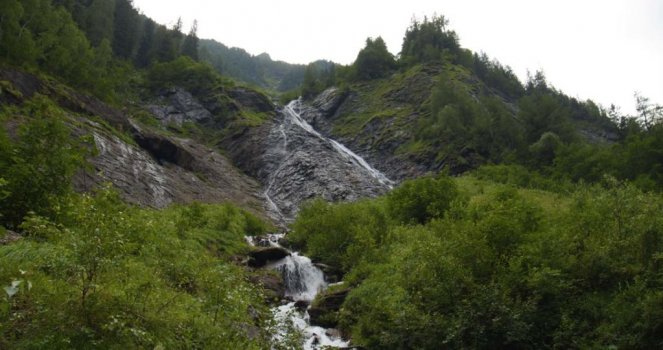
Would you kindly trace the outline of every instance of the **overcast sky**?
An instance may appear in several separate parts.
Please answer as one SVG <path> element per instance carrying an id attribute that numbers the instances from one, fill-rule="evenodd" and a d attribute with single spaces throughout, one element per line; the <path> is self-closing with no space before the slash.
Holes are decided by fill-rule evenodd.
<path id="1" fill-rule="evenodd" d="M 293 63 L 306 63 L 319 59 L 325 59 L 344 64 L 352 63 L 367 37 L 382 36 L 391 52 L 396 54 L 400 51 L 403 35 L 413 16 L 443 14 L 449 19 L 451 28 L 459 35 L 461 45 L 476 52 L 482 51 L 511 67 L 521 80 L 525 80 L 527 71 L 544 70 L 549 82 L 569 95 L 583 99 L 590 98 L 607 107 L 612 102 L 631 114 L 634 110 L 633 92 L 637 91 L 657 102 L 663 102 L 663 0 L 416 0 L 394 1 L 338 0 L 317 1 L 311 0 L 245 0 L 225 1 L 203 0 L 170 1 L 158 0 L 134 0 L 134 4 L 145 14 L 160 23 L 172 25 L 181 15 L 185 33 L 194 19 L 199 21 L 198 37 L 214 39 L 229 46 L 240 47 L 253 54 L 269 53 L 272 58 Z"/>

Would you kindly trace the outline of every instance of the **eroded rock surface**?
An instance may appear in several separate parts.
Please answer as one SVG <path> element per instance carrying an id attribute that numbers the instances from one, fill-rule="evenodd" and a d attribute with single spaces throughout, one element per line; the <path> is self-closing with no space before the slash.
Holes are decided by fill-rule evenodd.
<path id="1" fill-rule="evenodd" d="M 407 178 L 417 177 L 431 170 L 422 159 L 413 159 L 407 155 L 398 154 L 398 148 L 408 141 L 412 135 L 405 133 L 403 128 L 394 127 L 395 119 L 391 117 L 381 118 L 375 118 L 366 124 L 356 137 L 347 137 L 334 132 L 334 124 L 340 115 L 362 113 L 362 100 L 356 93 L 344 91 L 333 87 L 324 91 L 309 103 L 301 104 L 301 116 L 323 135 L 336 139 L 363 157 L 373 166 L 384 173 L 393 180 L 398 181 Z M 415 123 L 418 115 L 414 114 L 400 122 Z"/>
<path id="2" fill-rule="evenodd" d="M 260 184 L 239 171 L 223 156 L 214 150 L 189 139 L 175 138 L 144 132 L 135 136 L 139 144 L 135 145 L 126 142 L 115 135 L 95 130 L 93 136 L 99 154 L 90 159 L 95 171 L 77 175 L 75 183 L 78 190 L 89 190 L 105 182 L 111 182 L 121 193 L 126 200 L 138 204 L 157 208 L 161 208 L 173 203 L 186 203 L 194 201 L 207 202 L 218 202 L 229 201 L 249 209 L 253 208 L 259 215 L 262 211 L 263 201 Z"/>
<path id="3" fill-rule="evenodd" d="M 273 124 L 267 136 L 267 147 L 263 153 L 261 170 L 258 175 L 265 186 L 265 194 L 271 205 L 277 209 L 286 221 L 292 220 L 303 202 L 318 196 L 332 202 L 345 201 L 352 201 L 365 197 L 373 197 L 384 193 L 391 187 L 391 182 L 382 175 L 342 146 L 318 133 L 299 116 L 301 103 L 294 102 L 280 110 L 277 123 Z"/>

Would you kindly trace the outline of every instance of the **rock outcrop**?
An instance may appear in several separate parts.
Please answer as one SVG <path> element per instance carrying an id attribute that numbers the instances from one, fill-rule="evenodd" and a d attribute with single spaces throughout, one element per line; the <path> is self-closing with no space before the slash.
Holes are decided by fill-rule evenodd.
<path id="1" fill-rule="evenodd" d="M 270 247 L 262 248 L 252 250 L 249 254 L 250 259 L 248 263 L 250 267 L 263 267 L 268 263 L 282 259 L 290 255 L 290 252 L 285 249 L 281 247 L 275 246 Z"/>
<path id="2" fill-rule="evenodd" d="M 267 147 L 263 153 L 261 170 L 258 175 L 265 185 L 265 195 L 286 221 L 293 219 L 302 203 L 315 197 L 320 197 L 332 202 L 356 200 L 360 198 L 377 196 L 386 192 L 391 184 L 388 179 L 382 179 L 371 170 L 340 144 L 319 134 L 299 116 L 300 103 L 296 102 L 284 107 L 279 113 L 277 123 L 273 124 L 267 138 Z"/>
<path id="3" fill-rule="evenodd" d="M 125 111 L 112 107 L 93 97 L 82 94 L 50 80 L 44 80 L 29 73 L 8 69 L 0 69 L 0 81 L 5 81 L 12 93 L 0 94 L 0 104 L 20 104 L 38 94 L 47 96 L 65 110 L 71 111 L 70 122 L 76 136 L 91 135 L 97 150 L 97 155 L 89 159 L 92 169 L 79 172 L 74 179 L 74 187 L 80 191 L 89 191 L 105 183 L 112 183 L 119 191 L 122 197 L 129 202 L 149 207 L 162 208 L 172 203 L 205 202 L 232 202 L 264 217 L 264 200 L 260 183 L 240 171 L 225 157 L 216 150 L 206 146 L 195 140 L 170 136 L 144 128 L 135 123 Z M 172 89 L 165 119 L 204 123 L 211 114 L 192 96 L 182 89 Z"/>
<path id="4" fill-rule="evenodd" d="M 337 314 L 350 291 L 349 287 L 341 290 L 324 292 L 317 296 L 309 308 L 308 311 L 310 318 L 312 324 L 328 328 L 332 328 L 338 326 L 338 321 Z"/>
<path id="5" fill-rule="evenodd" d="M 229 201 L 262 215 L 263 200 L 260 184 L 235 168 L 230 161 L 216 151 L 189 139 L 170 137 L 143 131 L 135 125 L 135 136 L 136 144 L 129 143 L 116 135 L 91 127 L 98 154 L 89 160 L 95 170 L 79 174 L 75 179 L 75 185 L 78 190 L 85 191 L 96 187 L 105 182 L 110 182 L 118 189 L 127 201 L 141 205 L 162 208 L 172 203 L 207 202 L 218 202 Z"/>
<path id="6" fill-rule="evenodd" d="M 185 122 L 193 122 L 203 124 L 209 123 L 213 117 L 212 113 L 204 107 L 186 90 L 179 88 L 172 88 L 162 93 L 157 101 L 161 103 L 150 104 L 145 107 L 164 125 L 174 124 L 180 126 Z"/>
<path id="7" fill-rule="evenodd" d="M 430 170 L 421 159 L 417 159 L 407 155 L 399 154 L 398 149 L 412 136 L 405 132 L 406 128 L 401 128 L 394 123 L 414 123 L 419 115 L 414 113 L 401 121 L 393 117 L 375 118 L 363 126 L 354 137 L 350 137 L 334 133 L 334 126 L 338 121 L 341 115 L 346 115 L 354 113 L 361 113 L 362 98 L 355 92 L 344 91 L 333 87 L 324 91 L 309 103 L 302 104 L 301 115 L 307 121 L 319 132 L 328 137 L 333 137 L 350 148 L 363 157 L 371 164 L 392 179 L 397 181 L 407 178 L 419 176 Z"/>

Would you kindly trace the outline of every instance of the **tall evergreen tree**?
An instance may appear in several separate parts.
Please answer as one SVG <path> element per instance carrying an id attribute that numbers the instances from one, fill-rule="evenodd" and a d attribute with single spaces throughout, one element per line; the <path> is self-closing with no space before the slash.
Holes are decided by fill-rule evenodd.
<path id="1" fill-rule="evenodd" d="M 193 24 L 189 33 L 184 39 L 182 47 L 182 54 L 191 58 L 197 61 L 199 59 L 198 50 L 198 44 L 199 40 L 197 36 L 197 30 L 198 24 L 197 20 L 194 20 Z"/>
<path id="2" fill-rule="evenodd" d="M 87 35 L 88 39 L 93 46 L 98 46 L 102 40 L 106 39 L 110 41 L 113 40 L 113 32 L 114 18 L 115 0 L 93 0 L 89 7 L 84 11 L 85 15 L 85 21 L 82 26 Z"/>
<path id="3" fill-rule="evenodd" d="M 366 46 L 360 51 L 354 64 L 355 74 L 357 79 L 372 79 L 384 77 L 391 70 L 395 68 L 396 64 L 394 57 L 388 51 L 385 42 L 380 36 L 375 39 L 368 38 L 366 41 Z"/>
<path id="4" fill-rule="evenodd" d="M 154 48 L 155 22 L 151 19 L 147 18 L 143 24 L 142 36 L 135 59 L 135 63 L 137 67 L 142 68 L 147 67 L 150 63 L 152 59 L 152 53 Z"/>
<path id="5" fill-rule="evenodd" d="M 443 16 L 434 16 L 430 20 L 425 16 L 422 23 L 415 19 L 406 31 L 402 46 L 401 55 L 401 59 L 407 64 L 413 64 L 418 62 L 435 61 L 441 59 L 444 54 L 457 55 L 460 49 L 456 33 L 447 29 L 448 20 Z"/>
<path id="6" fill-rule="evenodd" d="M 38 51 L 31 32 L 27 29 L 25 25 L 21 25 L 25 12 L 24 8 L 18 0 L 5 0 L 0 3 L 0 59 L 4 59 L 21 64 L 32 64 L 36 59 Z"/>
<path id="7" fill-rule="evenodd" d="M 157 50 L 156 55 L 156 59 L 161 62 L 168 62 L 174 60 L 179 54 L 180 43 L 182 38 L 181 28 L 182 26 L 182 21 L 179 17 L 172 30 L 170 30 L 163 26 L 158 26 L 156 33 Z"/>
<path id="8" fill-rule="evenodd" d="M 128 59 L 132 58 L 138 39 L 139 16 L 132 4 L 132 0 L 115 0 L 114 23 L 113 39 L 112 43 L 113 51 L 116 56 L 121 58 Z"/>

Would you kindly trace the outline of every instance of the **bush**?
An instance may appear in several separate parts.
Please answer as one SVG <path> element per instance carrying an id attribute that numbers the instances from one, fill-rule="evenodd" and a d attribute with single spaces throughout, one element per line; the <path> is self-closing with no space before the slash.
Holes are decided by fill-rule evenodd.
<path id="1" fill-rule="evenodd" d="M 386 202 L 390 216 L 401 223 L 408 224 L 423 224 L 434 218 L 441 218 L 449 208 L 452 202 L 458 195 L 458 191 L 455 184 L 451 178 L 440 174 L 437 178 L 428 176 L 417 179 L 404 181 L 400 186 L 392 191 L 387 195 Z"/>
<path id="2" fill-rule="evenodd" d="M 242 232 L 247 226 L 242 210 L 228 205 L 198 205 L 174 207 L 161 211 L 140 209 L 123 204 L 115 192 L 105 189 L 93 196 L 84 195 L 71 197 L 58 223 L 33 215 L 22 224 L 26 239 L 0 248 L 0 280 L 3 286 L 17 285 L 17 290 L 0 305 L 0 322 L 3 326 L 0 341 L 1 348 L 190 348 L 227 348 L 260 349 L 268 347 L 270 314 L 263 303 L 260 291 L 248 283 L 245 270 L 218 258 L 218 252 L 237 254 L 237 247 L 247 249 Z M 262 330 L 249 337 L 249 327 Z M 181 225 L 185 220 L 191 225 Z"/>
<path id="3" fill-rule="evenodd" d="M 71 137 L 71 131 L 65 124 L 66 113 L 45 97 L 38 95 L 18 109 L 10 108 L 3 112 L 0 120 L 13 119 L 22 122 L 18 132 L 18 141 L 11 145 L 6 139 L 0 142 L 2 149 L 0 153 L 0 171 L 6 181 L 3 191 L 7 194 L 5 198 L 0 198 L 0 212 L 5 225 L 16 228 L 22 221 L 24 216 L 31 211 L 41 215 L 53 217 L 56 213 L 53 209 L 56 202 L 70 193 L 72 177 L 77 170 L 85 164 L 85 157 L 87 150 L 79 140 Z"/>
<path id="4" fill-rule="evenodd" d="M 309 206 L 298 220 L 294 236 L 321 257 L 355 263 L 346 265 L 346 285 L 352 288 L 337 315 L 340 327 L 351 335 L 354 345 L 375 349 L 495 348 L 499 349 L 560 348 L 623 348 L 647 349 L 661 345 L 660 294 L 663 283 L 660 273 L 663 259 L 663 222 L 658 214 L 663 205 L 660 195 L 643 193 L 632 185 L 622 184 L 611 178 L 604 178 L 601 185 L 577 185 L 571 194 L 519 189 L 511 185 L 499 185 L 483 180 L 428 177 L 408 182 L 372 204 L 376 208 L 385 201 L 387 218 L 384 225 L 377 225 L 370 219 L 371 202 L 332 205 L 319 201 Z M 537 183 L 537 177 L 518 167 L 496 166 L 484 169 L 480 174 L 500 178 L 507 182 Z M 382 237 L 373 242 L 365 237 Z M 458 192 L 469 198 L 461 201 Z"/>
<path id="5" fill-rule="evenodd" d="M 197 62 L 186 56 L 182 56 L 172 61 L 163 63 L 156 63 L 148 70 L 147 77 L 147 84 L 151 89 L 156 90 L 163 89 L 169 87 L 181 87 L 195 94 L 212 89 L 221 82 L 221 79 L 211 66 L 207 64 Z"/>
<path id="6" fill-rule="evenodd" d="M 382 203 L 365 201 L 335 205 L 329 204 L 320 198 L 303 206 L 299 213 L 297 220 L 292 224 L 292 233 L 287 237 L 296 244 L 304 247 L 309 256 L 326 264 L 348 271 L 364 259 L 370 259 L 374 257 L 372 253 L 381 246 L 386 238 L 388 229 L 388 221 Z"/>

